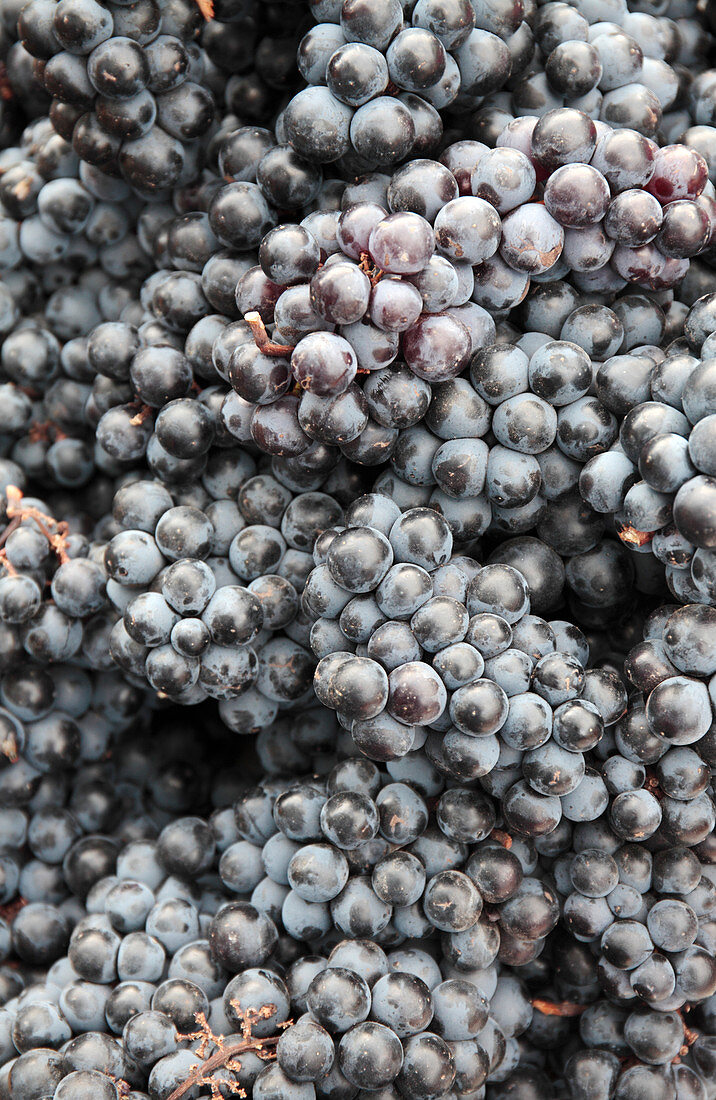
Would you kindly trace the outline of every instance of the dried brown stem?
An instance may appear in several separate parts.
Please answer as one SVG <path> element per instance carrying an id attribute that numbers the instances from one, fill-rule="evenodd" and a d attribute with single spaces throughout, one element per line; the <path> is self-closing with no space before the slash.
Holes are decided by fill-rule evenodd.
<path id="1" fill-rule="evenodd" d="M 139 426 L 152 416 L 153 411 L 151 407 L 145 404 L 141 404 L 138 411 L 130 420 L 130 424 L 134 426 Z"/>
<path id="2" fill-rule="evenodd" d="M 17 897 L 12 901 L 0 907 L 0 917 L 9 922 L 11 922 L 17 914 L 24 906 L 28 904 L 26 899 L 22 897 Z"/>
<path id="3" fill-rule="evenodd" d="M 0 564 L 8 575 L 13 577 L 18 575 L 18 572 L 9 559 L 8 559 L 6 550 L 2 549 L 0 552 Z"/>
<path id="4" fill-rule="evenodd" d="M 8 485 L 5 491 L 7 498 L 7 516 L 12 521 L 17 520 L 18 527 L 24 520 L 31 519 L 37 526 L 62 564 L 70 559 L 66 551 L 66 541 L 69 534 L 69 525 L 64 521 L 57 521 L 51 516 L 46 514 L 35 507 L 23 504 L 23 494 L 16 486 Z M 0 551 L 6 568 L 12 574 L 16 573 L 4 552 Z M 6 529 L 2 543 L 10 533 L 11 522 Z"/>
<path id="5" fill-rule="evenodd" d="M 272 357 L 289 357 L 294 349 L 294 345 L 283 345 L 274 343 L 269 336 L 263 321 L 257 311 L 246 313 L 244 319 L 251 329 L 256 345 L 263 354 Z"/>
<path id="6" fill-rule="evenodd" d="M 13 532 L 15 530 L 19 528 L 21 520 L 17 517 L 14 517 L 7 525 L 0 538 L 0 547 L 3 547 L 8 538 Z"/>
<path id="7" fill-rule="evenodd" d="M 362 252 L 360 256 L 359 267 L 369 279 L 372 287 L 383 278 L 384 271 L 374 264 L 369 252 Z"/>
<path id="8" fill-rule="evenodd" d="M 0 99 L 9 102 L 14 98 L 14 93 L 4 64 L 0 62 Z"/>
<path id="9" fill-rule="evenodd" d="M 582 1014 L 588 1006 L 565 1001 L 561 1002 L 554 1002 L 538 998 L 533 998 L 532 1003 L 533 1007 L 540 1011 L 543 1015 L 565 1017 L 574 1017 Z"/>
<path id="10" fill-rule="evenodd" d="M 507 850 L 511 849 L 513 842 L 512 838 L 506 831 L 495 828 L 490 832 L 490 837 L 498 842 Z"/>
<path id="11" fill-rule="evenodd" d="M 5 733 L 0 740 L 0 756 L 4 757 L 12 764 L 17 763 L 19 756 L 19 752 L 16 735 L 12 730 L 7 729 Z"/>
<path id="12" fill-rule="evenodd" d="M 258 1010 L 242 1010 L 237 1000 L 230 1003 L 241 1019 L 241 1038 L 227 1043 L 227 1037 L 215 1034 L 211 1029 L 204 1013 L 197 1013 L 195 1017 L 199 1029 L 195 1032 L 178 1036 L 179 1040 L 198 1042 L 196 1053 L 202 1060 L 201 1064 L 194 1067 L 187 1078 L 170 1095 L 166 1100 L 179 1100 L 195 1086 L 210 1089 L 212 1098 L 222 1100 L 223 1091 L 227 1089 L 239 1097 L 246 1097 L 245 1091 L 238 1083 L 215 1077 L 216 1071 L 223 1069 L 237 1074 L 241 1069 L 240 1054 L 250 1051 L 265 1061 L 272 1060 L 276 1056 L 273 1048 L 278 1041 L 279 1035 L 263 1038 L 253 1037 L 252 1030 L 257 1020 L 268 1019 L 276 1013 L 276 1005 L 267 1005 Z M 290 1026 L 291 1021 L 276 1025 L 280 1028 Z M 215 1047 L 214 1053 L 209 1054 L 210 1047 Z"/>
<path id="13" fill-rule="evenodd" d="M 631 525 L 625 524 L 620 527 L 617 532 L 619 538 L 628 545 L 637 546 L 641 546 L 645 545 L 651 541 L 653 533 L 639 531 Z"/>

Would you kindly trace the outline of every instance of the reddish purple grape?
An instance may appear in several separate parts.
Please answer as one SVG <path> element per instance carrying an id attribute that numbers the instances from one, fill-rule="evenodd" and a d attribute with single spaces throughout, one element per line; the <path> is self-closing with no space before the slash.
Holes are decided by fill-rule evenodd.
<path id="1" fill-rule="evenodd" d="M 446 314 L 425 314 L 406 333 L 403 339 L 403 352 L 406 363 L 417 376 L 433 383 L 445 381 L 458 375 L 467 364 L 471 348 L 470 335 L 463 323 Z"/>
<path id="2" fill-rule="evenodd" d="M 708 166 L 704 158 L 695 149 L 682 145 L 668 145 L 659 149 L 656 154 L 653 174 L 647 185 L 648 190 L 664 205 L 679 199 L 695 199 L 701 195 L 708 180 Z"/>
<path id="3" fill-rule="evenodd" d="M 536 172 L 528 156 L 518 149 L 503 147 L 489 150 L 483 155 L 471 174 L 471 186 L 472 194 L 490 202 L 501 215 L 530 200 L 534 192 L 536 181 Z"/>
<path id="4" fill-rule="evenodd" d="M 372 202 L 356 203 L 349 207 L 340 214 L 336 232 L 336 238 L 343 252 L 352 259 L 359 260 L 362 254 L 368 251 L 370 235 L 374 228 L 387 217 L 388 211 L 378 204 Z"/>
<path id="5" fill-rule="evenodd" d="M 245 400 L 257 405 L 267 405 L 275 401 L 287 391 L 291 384 L 291 370 L 288 360 L 282 357 L 273 357 L 262 354 L 256 346 L 247 343 L 236 348 L 231 356 L 229 364 L 229 380 L 236 393 Z"/>
<path id="6" fill-rule="evenodd" d="M 433 253 L 435 245 L 432 227 L 424 218 L 411 212 L 400 212 L 388 216 L 371 231 L 369 242 L 369 249 L 372 259 L 379 268 L 392 274 L 416 274 L 423 268 Z"/>
<path id="7" fill-rule="evenodd" d="M 604 227 L 608 235 L 619 243 L 632 248 L 652 241 L 659 231 L 663 220 L 663 214 L 661 206 L 656 198 L 648 192 L 640 188 L 624 190 L 614 198 L 609 205 L 604 222 Z"/>
<path id="8" fill-rule="evenodd" d="M 306 391 L 302 396 L 298 411 L 298 420 L 301 428 L 311 439 L 331 445 L 339 445 L 351 442 L 359 436 L 368 423 L 368 408 L 366 400 L 358 386 L 352 384 L 346 391 L 333 398 L 320 398 Z"/>
<path id="9" fill-rule="evenodd" d="M 253 311 L 257 311 L 265 323 L 272 323 L 274 316 L 274 308 L 278 299 L 286 288 L 273 282 L 267 278 L 261 267 L 257 265 L 249 269 L 241 278 L 236 289 L 236 304 L 241 314 Z"/>
<path id="10" fill-rule="evenodd" d="M 650 284 L 651 280 L 659 275 L 664 267 L 665 259 L 653 242 L 634 248 L 630 248 L 623 246 L 617 246 L 612 257 L 612 263 L 616 271 L 627 281 Z"/>
<path id="11" fill-rule="evenodd" d="M 291 369 L 296 380 L 303 389 L 320 397 L 334 396 L 345 391 L 354 379 L 357 369 L 357 359 L 351 344 L 344 338 L 334 333 L 326 332 L 314 332 L 303 337 L 296 346 L 291 356 Z"/>
<path id="12" fill-rule="evenodd" d="M 311 443 L 311 439 L 304 431 L 299 422 L 298 416 L 299 398 L 290 395 L 281 397 L 270 405 L 257 406 L 252 416 L 250 428 L 253 440 L 264 453 L 286 457 L 295 457 L 307 450 Z"/>
<path id="13" fill-rule="evenodd" d="M 656 240 L 657 245 L 663 254 L 671 258 L 684 259 L 699 254 L 706 246 L 711 234 L 711 221 L 705 209 L 695 202 L 687 200 L 677 200 L 666 207 L 664 211 L 664 220 Z"/>
<path id="14" fill-rule="evenodd" d="M 534 203 L 525 205 L 509 213 L 504 220 L 500 254 L 505 261 L 516 270 L 534 274 L 540 274 L 546 271 L 556 263 L 561 254 L 564 242 L 564 230 L 542 205 Z"/>
<path id="15" fill-rule="evenodd" d="M 435 236 L 438 248 L 445 255 L 454 261 L 465 262 L 475 266 L 496 253 L 500 240 L 501 224 L 499 215 L 491 204 L 480 198 L 465 196 L 451 201 L 442 208 L 435 219 Z"/>
<path id="16" fill-rule="evenodd" d="M 654 173 L 656 154 L 659 148 L 652 140 L 631 129 L 610 130 L 600 138 L 590 163 L 605 176 L 613 192 L 617 193 L 647 186 Z"/>
<path id="17" fill-rule="evenodd" d="M 532 152 L 542 166 L 551 170 L 563 165 L 578 162 L 589 162 L 595 150 L 597 138 L 596 126 L 592 119 L 582 111 L 566 107 L 562 107 L 549 111 L 540 118 L 534 128 L 532 135 Z"/>
<path id="18" fill-rule="evenodd" d="M 371 293 L 369 310 L 371 321 L 379 328 L 388 332 L 404 332 L 416 322 L 422 311 L 422 296 L 415 286 L 396 277 L 382 279 L 376 283 Z"/>
<path id="19" fill-rule="evenodd" d="M 571 228 L 584 228 L 602 221 L 611 197 L 608 183 L 602 174 L 589 164 L 567 164 L 559 168 L 551 175 L 545 187 L 544 200 L 546 209 L 561 225 Z"/>
<path id="20" fill-rule="evenodd" d="M 366 313 L 370 296 L 370 282 L 365 274 L 357 265 L 346 260 L 324 265 L 312 278 L 310 286 L 311 305 L 323 318 L 335 324 L 349 324 L 359 320 Z"/>
<path id="21" fill-rule="evenodd" d="M 471 182 L 472 173 L 478 164 L 482 156 L 488 151 L 488 147 L 481 142 L 469 140 L 463 140 L 454 143 L 447 147 L 439 158 L 441 163 L 450 170 L 458 183 L 460 195 L 472 195 Z"/>

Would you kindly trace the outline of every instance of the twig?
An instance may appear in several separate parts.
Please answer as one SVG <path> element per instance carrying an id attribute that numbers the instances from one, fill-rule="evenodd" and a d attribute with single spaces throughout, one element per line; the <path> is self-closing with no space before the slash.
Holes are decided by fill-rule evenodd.
<path id="1" fill-rule="evenodd" d="M 368 278 L 372 287 L 384 277 L 384 271 L 374 264 L 369 252 L 362 252 L 360 255 L 359 267 Z"/>
<path id="2" fill-rule="evenodd" d="M 246 1097 L 246 1092 L 237 1081 L 229 1081 L 215 1076 L 217 1070 L 223 1069 L 236 1074 L 241 1070 L 241 1062 L 238 1056 L 250 1050 L 263 1060 L 272 1060 L 276 1055 L 273 1048 L 279 1039 L 279 1035 L 263 1038 L 253 1037 L 252 1030 L 258 1020 L 267 1019 L 276 1014 L 276 1006 L 272 1004 L 263 1006 L 260 1010 L 250 1009 L 243 1011 L 237 1001 L 230 1001 L 231 1005 L 241 1020 L 241 1037 L 237 1042 L 227 1041 L 227 1037 L 213 1033 L 204 1013 L 196 1013 L 195 1018 L 199 1028 L 196 1032 L 178 1035 L 179 1040 L 199 1043 L 196 1053 L 202 1060 L 201 1064 L 192 1068 L 187 1078 L 169 1096 L 166 1100 L 178 1100 L 196 1085 L 202 1088 L 209 1087 L 213 1100 L 222 1100 L 222 1089 L 227 1089 L 239 1097 Z M 278 1028 L 289 1027 L 292 1020 L 276 1024 Z M 210 1047 L 215 1047 L 214 1053 L 209 1054 Z"/>
<path id="3" fill-rule="evenodd" d="M 582 1014 L 588 1006 L 565 1001 L 561 1002 L 554 1002 L 538 998 L 533 998 L 532 1003 L 533 1007 L 540 1011 L 543 1015 L 565 1017 L 574 1017 Z"/>
<path id="4" fill-rule="evenodd" d="M 625 524 L 617 529 L 619 539 L 628 545 L 637 546 L 639 547 L 645 545 L 651 541 L 653 536 L 653 532 L 644 532 L 640 531 L 629 524 Z"/>
<path id="5" fill-rule="evenodd" d="M 256 345 L 263 354 L 272 357 L 289 357 L 294 349 L 294 345 L 283 345 L 274 343 L 269 336 L 263 321 L 258 312 L 252 311 L 245 314 L 244 319 L 251 329 Z"/>
<path id="6" fill-rule="evenodd" d="M 5 494 L 8 498 L 8 518 L 18 520 L 18 526 L 25 519 L 32 519 L 41 531 L 56 554 L 61 565 L 70 560 L 66 550 L 67 538 L 69 534 L 69 526 L 64 520 L 58 521 L 53 516 L 49 516 L 39 509 L 22 503 L 22 491 L 15 485 L 9 485 L 5 490 Z M 4 563 L 9 572 L 13 572 L 11 565 L 3 553 Z M 5 537 L 9 536 L 10 531 L 5 531 Z"/>
<path id="7" fill-rule="evenodd" d="M 151 407 L 145 404 L 141 404 L 138 411 L 130 420 L 130 424 L 134 426 L 139 426 L 152 416 L 153 411 Z"/>
<path id="8" fill-rule="evenodd" d="M 11 922 L 17 914 L 24 906 L 28 904 L 27 900 L 23 897 L 17 897 L 12 901 L 0 907 L 0 917 L 9 922 Z"/>

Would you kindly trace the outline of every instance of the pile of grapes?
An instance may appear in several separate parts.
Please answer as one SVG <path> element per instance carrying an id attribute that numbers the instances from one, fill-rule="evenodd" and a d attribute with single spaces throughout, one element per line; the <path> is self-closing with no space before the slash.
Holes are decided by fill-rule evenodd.
<path id="1" fill-rule="evenodd" d="M 697 0 L 0 0 L 0 1100 L 716 1100 L 716 4 Z"/>

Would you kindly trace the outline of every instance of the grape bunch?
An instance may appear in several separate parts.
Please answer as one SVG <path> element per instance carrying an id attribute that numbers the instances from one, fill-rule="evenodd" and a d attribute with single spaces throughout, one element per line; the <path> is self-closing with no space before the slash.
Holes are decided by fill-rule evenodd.
<path id="1" fill-rule="evenodd" d="M 143 783 L 128 771 L 120 776 L 108 761 L 115 744 L 131 726 L 145 726 L 142 710 L 146 694 L 129 685 L 117 670 L 91 671 L 60 662 L 45 666 L 27 661 L 24 667 L 4 669 L 0 678 L 0 786 L 3 847 L 0 857 L 0 953 L 3 963 L 11 953 L 12 921 L 26 903 L 41 916 L 43 909 L 54 906 L 59 922 L 69 930 L 77 919 L 77 894 L 82 894 L 82 882 L 93 873 L 110 873 L 121 842 L 154 834 L 156 827 L 146 814 L 149 805 Z M 172 748 L 157 729 L 157 744 L 163 743 L 167 765 L 166 779 L 155 787 L 159 805 L 167 797 L 173 783 L 178 789 L 175 758 L 180 759 L 179 744 Z M 16 970 L 0 968 L 0 998 L 4 1004 L 16 995 L 26 978 Z M 30 933 L 28 952 L 37 946 L 38 957 L 19 955 L 24 965 L 40 966 L 53 960 L 42 957 L 43 946 Z M 163 799 L 161 788 L 168 782 Z"/>
<path id="2" fill-rule="evenodd" d="M 594 512 L 611 518 L 619 538 L 638 555 L 661 563 L 671 594 L 684 603 L 713 603 L 714 596 L 713 545 L 714 466 L 710 457 L 716 435 L 715 405 L 710 379 L 713 372 L 709 345 L 714 296 L 706 296 L 695 301 L 684 320 L 684 334 L 665 349 L 634 348 L 630 353 L 615 356 L 602 363 L 595 378 L 598 397 L 620 423 L 618 437 L 609 449 L 589 459 L 578 476 L 580 494 Z"/>
<path id="3" fill-rule="evenodd" d="M 395 760 L 422 749 L 431 763 L 452 780 L 469 777 L 503 798 L 505 821 L 531 836 L 553 831 L 561 819 L 589 820 L 603 811 L 606 792 L 599 778 L 588 774 L 584 754 L 601 742 L 605 726 L 614 725 L 626 708 L 627 696 L 617 677 L 603 670 L 586 670 L 590 649 L 582 633 L 565 621 L 549 621 L 530 613 L 530 589 L 521 573 L 509 564 L 480 565 L 470 558 L 451 556 L 452 542 L 447 523 L 432 509 L 412 509 L 402 513 L 379 497 L 365 497 L 347 512 L 345 529 L 327 531 L 317 540 L 317 567 L 308 577 L 302 599 L 305 611 L 316 618 L 310 641 L 319 660 L 314 685 L 319 700 L 334 711 L 362 754 L 379 761 Z"/>
<path id="4" fill-rule="evenodd" d="M 268 473 L 256 473 L 252 459 L 244 453 L 242 465 L 234 454 L 230 473 L 236 484 L 231 497 L 220 481 L 204 480 L 210 490 L 216 484 L 216 495 L 201 508 L 194 504 L 176 504 L 162 483 L 138 479 L 128 482 L 117 492 L 113 507 L 119 529 L 104 546 L 107 597 L 120 617 L 112 626 L 108 643 L 113 658 L 136 682 L 150 684 L 160 695 L 184 704 L 196 704 L 209 697 L 220 701 L 219 711 L 229 727 L 239 733 L 255 732 L 271 724 L 281 710 L 311 702 L 314 659 L 307 647 L 308 627 L 300 613 L 300 595 L 313 561 L 307 550 L 322 531 L 343 520 L 343 510 L 331 496 L 317 492 L 295 495 Z"/>
<path id="5" fill-rule="evenodd" d="M 98 651 L 101 647 L 102 623 L 101 613 L 106 603 L 104 570 L 91 558 L 88 540 L 79 534 L 72 535 L 65 521 L 58 522 L 46 512 L 44 502 L 23 495 L 16 485 L 8 483 L 5 489 L 5 520 L 0 540 L 0 620 L 3 625 L 3 667 L 8 668 L 25 657 L 34 659 L 40 665 L 68 661 L 81 654 L 91 667 L 102 667 L 103 660 Z"/>
<path id="6" fill-rule="evenodd" d="M 357 188 L 344 191 L 341 212 L 312 212 L 300 223 L 274 226 L 260 243 L 259 260 L 264 278 L 247 271 L 237 288 L 237 302 L 254 330 L 256 347 L 237 351 L 228 378 L 241 399 L 257 407 L 250 422 L 253 440 L 268 453 L 300 455 L 313 440 L 341 447 L 352 461 L 377 465 L 394 451 L 399 432 L 425 417 L 433 386 L 463 374 L 472 356 L 493 341 L 494 331 L 488 313 L 505 313 L 524 301 L 534 277 L 573 278 L 581 292 L 618 292 L 630 284 L 666 290 L 685 278 L 690 258 L 709 247 L 715 200 L 701 194 L 709 183 L 707 163 L 700 154 L 683 146 L 659 147 L 633 130 L 614 130 L 566 107 L 536 118 L 520 118 L 506 128 L 493 151 L 478 142 L 461 142 L 447 148 L 441 162 L 418 160 L 396 171 L 386 186 L 377 177 L 370 187 L 371 201 L 355 202 Z M 549 404 L 566 405 L 584 396 L 592 383 L 582 362 L 579 382 L 552 393 L 548 382 L 541 387 Z M 616 325 L 611 338 L 588 349 L 605 359 L 627 341 Z M 219 191 L 208 216 L 223 243 L 233 243 L 216 219 L 223 195 Z M 567 324 L 564 339 L 581 330 L 582 313 Z M 555 438 L 544 432 L 534 451 L 545 450 Z M 567 289 L 563 297 L 580 309 L 580 296 Z M 275 323 L 271 336 L 263 330 L 267 322 Z"/>
<path id="7" fill-rule="evenodd" d="M 102 4 L 95 0 L 34 0 L 19 13 L 18 29 L 23 47 L 35 60 L 34 71 L 52 100 L 49 115 L 58 133 L 70 142 L 83 164 L 90 167 L 87 175 L 123 179 L 139 193 L 152 195 L 194 178 L 201 166 L 202 140 L 214 118 L 215 104 L 210 90 L 204 83 L 204 54 L 196 42 L 203 21 L 198 6 L 186 0 L 146 1 L 139 6 Z"/>
<path id="8" fill-rule="evenodd" d="M 276 129 L 301 156 L 314 163 L 343 163 L 355 172 L 396 165 L 409 157 L 420 157 L 436 149 L 444 128 L 439 111 L 462 98 L 465 108 L 505 86 L 514 67 L 509 44 L 519 47 L 524 11 L 524 4 L 502 5 L 496 13 L 489 4 L 475 5 L 465 0 L 452 0 L 448 3 L 421 0 L 407 13 L 399 0 L 388 0 L 379 6 L 367 0 L 319 3 L 310 5 L 317 24 L 304 35 L 296 52 L 299 71 L 308 86 L 293 96 L 276 121 Z"/>
<path id="9" fill-rule="evenodd" d="M 535 1100 L 713 1100 L 716 1071 L 716 580 L 716 386 L 716 16 L 705 0 L 0 0 L 0 1100 Z"/>

